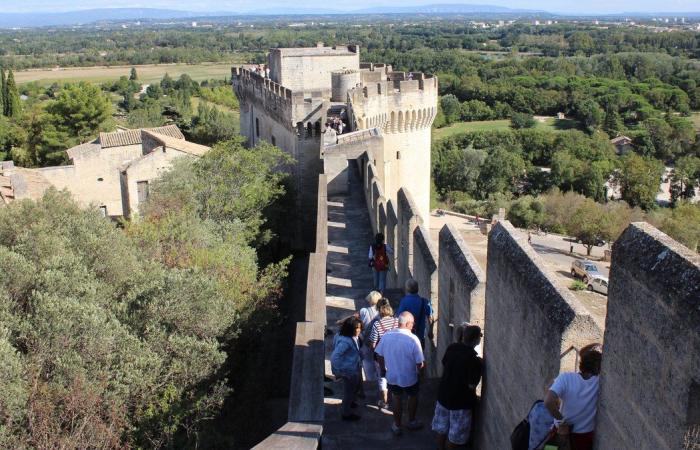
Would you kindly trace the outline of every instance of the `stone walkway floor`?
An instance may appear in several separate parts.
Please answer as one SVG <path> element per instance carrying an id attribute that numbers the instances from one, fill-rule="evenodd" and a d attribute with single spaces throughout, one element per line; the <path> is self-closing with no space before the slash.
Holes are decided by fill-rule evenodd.
<path id="1" fill-rule="evenodd" d="M 329 234 L 326 309 L 329 334 L 326 338 L 326 375 L 332 378 L 329 361 L 332 350 L 333 335 L 338 329 L 336 322 L 365 306 L 364 298 L 372 287 L 372 274 L 367 264 L 367 253 L 369 244 L 372 240 L 372 233 L 361 184 L 355 164 L 349 164 L 349 195 L 328 198 L 328 218 Z M 405 430 L 402 436 L 396 437 L 390 431 L 393 418 L 389 410 L 380 410 L 375 406 L 376 396 L 376 383 L 365 382 L 366 399 L 358 399 L 357 413 L 363 417 L 358 422 L 345 422 L 340 419 L 340 405 L 342 394 L 342 382 L 329 382 L 325 385 L 333 391 L 333 395 L 325 398 L 325 419 L 322 442 L 323 450 L 350 449 L 426 449 L 436 448 L 430 426 L 434 405 L 436 383 L 434 379 L 423 382 L 419 402 L 419 418 L 425 425 L 422 430 L 412 432 Z M 408 420 L 404 411 L 404 424 Z"/>

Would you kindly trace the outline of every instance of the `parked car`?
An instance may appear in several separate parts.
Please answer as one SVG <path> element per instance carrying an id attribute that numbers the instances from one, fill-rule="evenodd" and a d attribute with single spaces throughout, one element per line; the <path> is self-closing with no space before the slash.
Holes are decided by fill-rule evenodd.
<path id="1" fill-rule="evenodd" d="M 589 291 L 596 292 L 606 295 L 608 294 L 608 285 L 609 281 L 607 277 L 601 276 L 597 276 L 590 279 L 587 287 Z"/>
<path id="2" fill-rule="evenodd" d="M 596 238 L 594 245 L 600 247 L 604 246 L 607 242 L 604 239 L 600 238 Z M 578 238 L 577 243 L 582 244 L 583 244 L 583 242 L 580 238 L 579 240 Z"/>
<path id="3" fill-rule="evenodd" d="M 596 277 L 605 277 L 598 269 L 596 265 L 592 262 L 588 260 L 573 260 L 571 268 L 571 275 L 575 278 L 581 278 L 583 282 L 587 284 L 589 280 L 590 280 Z"/>

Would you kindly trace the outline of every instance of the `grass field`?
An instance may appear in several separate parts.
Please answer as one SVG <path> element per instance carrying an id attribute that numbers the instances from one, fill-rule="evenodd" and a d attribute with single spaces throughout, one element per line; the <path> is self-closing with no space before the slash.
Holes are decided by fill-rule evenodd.
<path id="1" fill-rule="evenodd" d="M 433 132 L 433 139 L 437 140 L 463 133 L 479 131 L 493 131 L 506 130 L 510 129 L 510 119 L 504 119 L 502 120 L 464 122 L 455 123 L 447 127 L 436 129 Z M 569 119 L 560 120 L 553 117 L 540 117 L 537 121 L 536 128 L 551 131 L 558 131 L 577 128 L 578 124 L 576 121 Z"/>
<path id="2" fill-rule="evenodd" d="M 85 81 L 99 83 L 116 80 L 121 76 L 129 76 L 132 66 L 114 66 L 112 67 L 91 67 L 75 68 L 31 70 L 15 72 L 15 79 L 18 85 L 34 81 L 46 86 L 50 85 L 55 82 Z M 182 73 L 187 73 L 193 80 L 200 81 L 207 79 L 216 79 L 231 78 L 231 68 L 234 63 L 204 63 L 191 65 L 185 64 L 172 64 L 136 66 L 139 81 L 145 84 L 149 84 L 161 79 L 166 72 L 173 78 L 179 77 Z"/>
<path id="3" fill-rule="evenodd" d="M 691 119 L 693 123 L 696 130 L 696 131 L 700 132 L 700 112 L 695 112 L 691 114 Z"/>

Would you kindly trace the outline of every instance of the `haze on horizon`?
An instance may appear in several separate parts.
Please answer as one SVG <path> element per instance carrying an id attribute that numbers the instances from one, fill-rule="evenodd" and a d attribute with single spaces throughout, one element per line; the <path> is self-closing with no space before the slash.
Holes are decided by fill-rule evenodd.
<path id="1" fill-rule="evenodd" d="M 651 13 L 700 12 L 700 3 L 696 0 L 672 0 L 661 2 L 657 0 L 590 0 L 585 3 L 573 0 L 484 0 L 470 1 L 448 0 L 387 0 L 383 1 L 369 0 L 357 0 L 350 3 L 331 4 L 310 0 L 299 0 L 290 7 L 302 9 L 315 9 L 353 10 L 378 6 L 395 6 L 400 7 L 430 4 L 476 4 L 502 6 L 514 9 L 527 9 L 540 10 L 562 14 L 604 14 L 630 12 Z M 246 12 L 260 10 L 267 10 L 277 7 L 290 10 L 289 2 L 276 0 L 261 2 L 257 0 L 203 0 L 195 3 L 182 0 L 151 0 L 147 1 L 131 0 L 26 0 L 21 2 L 17 0 L 0 0 L 3 12 L 55 12 L 102 8 L 152 8 L 173 9 L 202 12 Z"/>

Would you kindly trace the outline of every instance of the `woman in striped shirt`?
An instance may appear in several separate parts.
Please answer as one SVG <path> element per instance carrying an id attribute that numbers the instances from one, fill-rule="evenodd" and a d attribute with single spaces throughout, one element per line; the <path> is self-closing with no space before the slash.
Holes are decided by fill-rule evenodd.
<path id="1" fill-rule="evenodd" d="M 372 349 L 375 349 L 383 335 L 387 332 L 398 327 L 398 319 L 394 316 L 394 312 L 387 298 L 382 298 L 377 305 L 379 313 L 377 317 L 372 323 L 371 331 L 369 337 L 369 343 Z M 386 408 L 388 399 L 388 390 L 386 378 L 386 372 L 382 372 L 379 368 L 379 364 L 375 361 L 379 375 L 378 382 L 378 386 L 381 396 L 378 402 L 379 408 Z"/>

